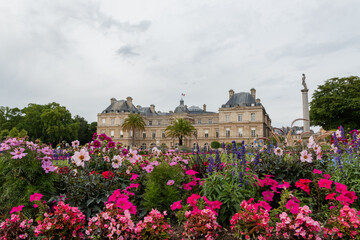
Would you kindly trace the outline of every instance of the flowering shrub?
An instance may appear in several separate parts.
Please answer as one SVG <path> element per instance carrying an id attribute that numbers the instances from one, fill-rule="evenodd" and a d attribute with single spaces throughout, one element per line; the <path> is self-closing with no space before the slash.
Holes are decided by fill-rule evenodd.
<path id="1" fill-rule="evenodd" d="M 33 228 L 32 224 L 34 219 L 26 220 L 22 214 L 12 214 L 10 218 L 0 223 L 0 240 L 15 239 L 28 239 L 33 236 Z"/>
<path id="2" fill-rule="evenodd" d="M 304 239 L 316 239 L 316 240 L 320 239 L 319 234 L 321 230 L 321 227 L 319 222 L 313 220 L 309 215 L 311 211 L 308 206 L 304 206 L 299 208 L 299 213 L 291 215 L 288 215 L 285 211 L 279 215 L 281 221 L 276 223 L 276 236 L 280 237 L 283 239 L 294 239 L 294 236 L 301 237 Z"/>
<path id="3" fill-rule="evenodd" d="M 231 229 L 235 231 L 236 236 L 242 239 L 242 235 L 246 239 L 250 239 L 250 236 L 256 237 L 259 239 L 267 239 L 271 237 L 271 233 L 273 229 L 269 224 L 270 217 L 269 216 L 269 212 L 262 206 L 261 202 L 257 203 L 251 203 L 255 199 L 251 199 L 248 201 L 243 200 L 241 204 L 241 208 L 242 208 L 239 212 L 234 215 L 230 221 L 231 225 Z"/>
<path id="4" fill-rule="evenodd" d="M 85 226 L 85 215 L 76 207 L 72 207 L 62 201 L 58 201 L 60 202 L 54 207 L 54 212 L 44 213 L 44 219 L 36 221 L 38 224 L 34 230 L 35 236 L 47 237 L 45 238 L 49 239 L 84 239 L 83 231 Z"/>
<path id="5" fill-rule="evenodd" d="M 339 238 L 350 239 L 359 239 L 360 233 L 359 234 L 360 220 L 360 211 L 357 213 L 355 209 L 346 205 L 336 214 L 332 215 L 328 221 L 323 229 L 324 235 L 327 238 L 335 239 Z"/>
<path id="6" fill-rule="evenodd" d="M 136 234 L 139 239 L 169 239 L 173 231 L 170 225 L 166 222 L 164 218 L 167 214 L 165 211 L 162 215 L 158 210 L 154 209 L 144 218 L 144 220 L 139 222 L 136 226 L 135 231 Z"/>

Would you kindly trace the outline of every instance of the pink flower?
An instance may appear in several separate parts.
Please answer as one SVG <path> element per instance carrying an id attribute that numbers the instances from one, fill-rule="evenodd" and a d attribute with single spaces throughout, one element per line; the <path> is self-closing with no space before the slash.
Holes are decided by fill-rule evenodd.
<path id="1" fill-rule="evenodd" d="M 312 155 L 307 152 L 307 150 L 303 150 L 300 154 L 301 154 L 300 159 L 301 162 L 307 162 L 311 163 L 312 161 Z"/>
<path id="2" fill-rule="evenodd" d="M 192 188 L 187 184 L 183 184 L 183 189 L 186 190 L 192 190 Z"/>
<path id="3" fill-rule="evenodd" d="M 14 212 L 18 212 L 22 211 L 22 210 L 24 206 L 25 205 L 20 205 L 17 207 L 13 207 L 9 213 L 12 214 Z"/>
<path id="4" fill-rule="evenodd" d="M 170 180 L 167 182 L 167 186 L 168 184 L 169 186 L 174 184 L 174 180 Z"/>
<path id="5" fill-rule="evenodd" d="M 335 181 L 336 189 L 335 191 L 341 193 L 345 191 L 347 191 L 347 186 L 343 184 L 336 182 Z"/>
<path id="6" fill-rule="evenodd" d="M 133 174 L 131 178 L 130 177 L 130 181 L 135 180 L 140 176 L 136 174 Z"/>
<path id="7" fill-rule="evenodd" d="M 78 140 L 74 140 L 76 141 L 72 141 L 72 147 L 74 148 L 79 147 L 80 143 Z"/>
<path id="8" fill-rule="evenodd" d="M 36 200 L 37 201 L 39 201 L 43 196 L 43 195 L 39 193 L 35 193 L 31 195 L 30 198 L 30 202 L 32 202 Z"/>
<path id="9" fill-rule="evenodd" d="M 51 161 L 44 161 L 41 167 L 45 170 L 45 173 L 47 173 L 55 171 L 55 167 L 53 166 Z"/>
<path id="10" fill-rule="evenodd" d="M 332 177 L 328 174 L 324 174 L 323 177 L 327 179 L 330 179 Z"/>
<path id="11" fill-rule="evenodd" d="M 11 155 L 13 155 L 12 159 L 20 159 L 27 155 L 27 153 L 22 153 L 26 150 L 23 148 L 16 148 L 15 147 L 14 152 L 10 152 Z"/>
<path id="12" fill-rule="evenodd" d="M 120 167 L 121 166 L 124 159 L 124 158 L 119 155 L 115 155 L 114 157 L 113 155 L 112 163 L 112 167 L 116 169 Z"/>
<path id="13" fill-rule="evenodd" d="M 283 184 L 278 185 L 278 188 L 288 188 L 286 189 L 290 188 L 291 185 L 289 184 L 290 183 L 283 180 Z"/>
<path id="14" fill-rule="evenodd" d="M 268 190 L 269 191 L 266 191 L 262 192 L 262 196 L 263 195 L 265 201 L 273 201 L 273 199 L 274 193 Z"/>
<path id="15" fill-rule="evenodd" d="M 321 170 L 314 169 L 313 172 L 315 174 L 320 174 L 321 176 L 322 172 Z"/>
<path id="16" fill-rule="evenodd" d="M 197 203 L 197 199 L 200 199 L 201 197 L 201 196 L 196 194 L 192 194 L 189 198 L 188 196 L 187 203 L 193 206 L 194 207 Z"/>
<path id="17" fill-rule="evenodd" d="M 331 189 L 331 186 L 333 181 L 325 179 L 320 179 L 318 183 L 320 188 L 324 188 Z"/>
<path id="18" fill-rule="evenodd" d="M 290 212 L 294 214 L 300 213 L 299 212 L 299 204 L 291 200 L 289 200 L 287 204 L 284 206 L 288 209 L 290 209 Z"/>
<path id="19" fill-rule="evenodd" d="M 325 198 L 325 200 L 327 200 L 334 199 L 334 195 L 335 197 L 336 193 L 330 193 L 332 194 L 328 194 Z"/>
<path id="20" fill-rule="evenodd" d="M 171 205 L 171 210 L 173 211 L 177 209 L 181 209 L 182 207 L 181 202 L 182 200 L 175 202 Z"/>
<path id="21" fill-rule="evenodd" d="M 279 147 L 275 148 L 274 151 L 275 155 L 280 156 L 284 155 L 283 154 L 283 150 Z"/>
<path id="22" fill-rule="evenodd" d="M 193 170 L 188 170 L 184 173 L 188 175 L 194 175 L 199 173 Z"/>
<path id="23" fill-rule="evenodd" d="M 33 207 L 36 208 L 39 206 L 36 204 L 34 204 Z"/>
<path id="24" fill-rule="evenodd" d="M 72 159 L 77 166 L 81 166 L 84 167 L 84 163 L 85 161 L 89 161 L 90 159 L 89 153 L 84 149 L 82 149 L 78 152 L 77 150 L 74 155 L 73 157 L 72 155 Z"/>

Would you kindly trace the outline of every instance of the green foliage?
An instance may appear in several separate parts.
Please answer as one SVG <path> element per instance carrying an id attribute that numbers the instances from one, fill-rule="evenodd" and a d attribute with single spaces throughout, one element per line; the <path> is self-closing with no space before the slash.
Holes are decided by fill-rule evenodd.
<path id="1" fill-rule="evenodd" d="M 8 136 L 9 138 L 9 130 L 5 129 L 3 130 L 1 130 L 0 133 L 0 141 L 6 139 Z"/>
<path id="2" fill-rule="evenodd" d="M 134 147 L 135 141 L 135 131 L 137 130 L 144 131 L 145 129 L 145 122 L 143 118 L 138 114 L 130 113 L 127 118 L 125 118 L 123 125 L 122 123 L 122 128 L 126 131 L 132 131 L 132 144 Z"/>
<path id="3" fill-rule="evenodd" d="M 358 120 L 360 117 L 360 78 L 356 76 L 352 76 L 344 78 L 333 78 L 326 81 L 325 84 L 319 86 L 315 91 L 312 97 L 313 100 L 310 103 L 310 115 L 311 125 L 317 125 L 322 127 L 327 130 L 336 128 L 341 125 L 345 128 L 356 129 L 360 129 L 360 124 Z"/>
<path id="4" fill-rule="evenodd" d="M 95 121 L 95 130 L 94 127 L 94 123 L 88 124 L 88 123 L 84 118 L 77 115 L 74 117 L 74 121 L 79 124 L 77 125 L 79 126 L 77 134 L 77 140 L 81 141 L 80 142 L 80 145 L 83 145 L 89 142 L 91 142 L 93 134 L 94 133 L 96 132 L 97 123 Z"/>
<path id="5" fill-rule="evenodd" d="M 222 202 L 221 209 L 219 210 L 218 221 L 220 225 L 225 226 L 229 226 L 229 220 L 234 214 L 240 210 L 240 205 L 243 200 L 247 200 L 255 196 L 257 188 L 254 183 L 254 179 L 248 175 L 245 175 L 241 184 L 239 178 L 239 174 L 234 168 L 234 173 L 229 169 L 222 172 L 215 172 L 207 177 L 205 182 L 203 186 L 202 194 L 206 196 L 211 202 L 217 200 Z"/>
<path id="6" fill-rule="evenodd" d="M 25 152 L 29 154 L 20 159 L 11 159 L 12 156 L 8 152 L 3 154 L 0 158 L 0 193 L 1 191 L 0 200 L 0 215 L 7 214 L 13 206 L 23 205 L 26 206 L 30 206 L 29 198 L 31 194 L 36 192 L 44 194 L 44 199 L 49 199 L 55 192 L 55 182 L 57 181 L 57 177 L 55 173 L 48 173 L 47 175 L 41 166 L 41 160 L 37 159 L 37 155 L 36 151 L 31 151 L 27 149 Z M 25 214 L 30 216 L 34 212 L 30 210 L 25 210 Z M 32 209 L 31 207 L 26 209 Z"/>
<path id="7" fill-rule="evenodd" d="M 143 205 L 145 206 L 147 210 L 156 209 L 160 211 L 170 211 L 170 205 L 182 198 L 181 197 L 181 192 L 178 186 L 182 187 L 181 183 L 184 176 L 182 169 L 179 165 L 171 166 L 167 163 L 164 162 L 154 168 L 152 172 L 148 175 L 148 179 L 145 184 L 144 203 Z M 174 185 L 167 185 L 168 180 L 174 180 Z"/>
<path id="8" fill-rule="evenodd" d="M 210 146 L 212 147 L 210 148 L 216 149 L 220 148 L 221 144 L 219 142 L 215 141 L 214 141 L 212 142 L 211 142 Z"/>
<path id="9" fill-rule="evenodd" d="M 178 119 L 177 119 L 170 125 L 166 128 L 166 136 L 169 137 L 174 138 L 178 138 L 179 140 L 179 145 L 182 146 L 183 144 L 183 139 L 187 136 L 191 136 L 196 130 L 192 124 L 187 120 L 180 118 Z"/>

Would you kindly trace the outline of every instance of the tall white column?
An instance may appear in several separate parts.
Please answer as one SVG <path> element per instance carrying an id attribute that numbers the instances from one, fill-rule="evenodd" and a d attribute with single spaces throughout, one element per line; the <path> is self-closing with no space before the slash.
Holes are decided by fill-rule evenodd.
<path id="1" fill-rule="evenodd" d="M 301 90 L 302 94 L 302 98 L 303 112 L 303 118 L 309 120 L 310 120 L 309 115 L 309 110 L 308 93 L 308 89 L 306 88 Z M 303 121 L 303 124 L 304 132 L 306 132 L 310 131 L 310 121 Z"/>

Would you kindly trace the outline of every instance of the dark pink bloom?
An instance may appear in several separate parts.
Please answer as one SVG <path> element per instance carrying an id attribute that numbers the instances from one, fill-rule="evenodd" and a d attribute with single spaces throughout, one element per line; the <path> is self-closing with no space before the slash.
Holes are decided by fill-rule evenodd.
<path id="1" fill-rule="evenodd" d="M 197 203 L 197 199 L 201 198 L 201 196 L 196 194 L 192 194 L 189 198 L 188 196 L 187 203 L 193 206 L 194 207 Z"/>
<path id="2" fill-rule="evenodd" d="M 192 190 L 192 188 L 187 184 L 183 184 L 183 189 L 186 190 Z"/>
<path id="3" fill-rule="evenodd" d="M 343 184 L 336 182 L 335 183 L 336 188 L 335 191 L 341 193 L 345 191 L 347 191 L 347 186 Z"/>
<path id="4" fill-rule="evenodd" d="M 259 201 L 258 205 L 259 203 L 259 207 L 260 206 L 264 208 L 265 210 L 270 211 L 272 207 L 269 205 L 270 204 L 265 201 Z"/>
<path id="5" fill-rule="evenodd" d="M 324 188 L 331 189 L 331 186 L 333 181 L 325 179 L 320 179 L 318 183 L 320 188 Z"/>
<path id="6" fill-rule="evenodd" d="M 198 172 L 193 170 L 188 170 L 184 173 L 188 175 L 193 175 L 198 174 Z"/>
<path id="7" fill-rule="evenodd" d="M 332 177 L 328 174 L 324 174 L 323 177 L 327 179 L 330 179 Z"/>
<path id="8" fill-rule="evenodd" d="M 20 205 L 17 207 L 13 207 L 10 212 L 11 215 L 13 212 L 18 212 L 22 211 L 22 210 L 24 206 L 25 205 Z"/>
<path id="9" fill-rule="evenodd" d="M 315 174 L 320 174 L 321 176 L 322 172 L 321 170 L 314 169 L 313 172 Z"/>
<path id="10" fill-rule="evenodd" d="M 334 198 L 334 196 L 338 193 L 330 193 L 332 194 L 328 194 L 325 198 L 325 200 L 335 199 Z"/>
<path id="11" fill-rule="evenodd" d="M 197 182 L 196 181 L 192 181 L 188 183 L 188 186 L 196 186 Z"/>
<path id="12" fill-rule="evenodd" d="M 287 204 L 284 206 L 288 209 L 290 209 L 290 212 L 294 214 L 300 213 L 299 212 L 299 204 L 291 200 L 289 200 Z"/>
<path id="13" fill-rule="evenodd" d="M 43 196 L 43 195 L 39 193 L 35 193 L 31 195 L 30 198 L 30 202 L 33 202 L 35 200 L 39 201 Z"/>
<path id="14" fill-rule="evenodd" d="M 140 176 L 136 174 L 133 174 L 131 178 L 130 177 L 130 181 L 135 180 Z"/>
<path id="15" fill-rule="evenodd" d="M 263 197 L 265 201 L 273 201 L 273 199 L 274 193 L 268 190 L 269 191 L 266 191 L 262 192 Z"/>
<path id="16" fill-rule="evenodd" d="M 283 184 L 278 185 L 278 188 L 288 188 L 286 189 L 290 188 L 291 185 L 289 184 L 290 183 L 283 180 Z"/>
<path id="17" fill-rule="evenodd" d="M 175 202 L 171 205 L 171 210 L 173 211 L 177 209 L 181 209 L 182 207 L 181 202 L 182 200 Z"/>

